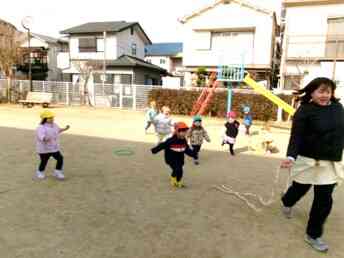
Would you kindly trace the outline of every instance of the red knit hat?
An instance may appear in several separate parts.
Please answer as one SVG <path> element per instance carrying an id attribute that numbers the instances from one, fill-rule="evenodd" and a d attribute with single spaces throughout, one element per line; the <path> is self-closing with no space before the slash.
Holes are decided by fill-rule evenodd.
<path id="1" fill-rule="evenodd" d="M 183 130 L 188 130 L 189 128 L 186 123 L 182 122 L 177 122 L 175 125 L 175 129 L 176 131 Z"/>

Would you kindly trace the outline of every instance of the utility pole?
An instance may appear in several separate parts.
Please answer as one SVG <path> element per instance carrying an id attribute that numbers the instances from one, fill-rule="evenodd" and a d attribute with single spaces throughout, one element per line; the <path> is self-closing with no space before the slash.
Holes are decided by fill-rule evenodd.
<path id="1" fill-rule="evenodd" d="M 30 83 L 30 91 L 32 91 L 32 72 L 31 55 L 31 41 L 30 43 L 31 38 L 31 34 L 30 32 L 33 21 L 33 18 L 29 16 L 25 17 L 24 17 L 22 21 L 22 26 L 27 30 L 28 44 L 28 48 L 29 62 L 28 66 L 29 66 L 28 78 Z"/>
<path id="2" fill-rule="evenodd" d="M 103 33 L 103 39 L 104 51 L 103 66 L 103 97 L 105 94 L 105 89 L 104 91 L 105 86 L 106 76 L 106 40 L 107 34 L 105 30 Z"/>

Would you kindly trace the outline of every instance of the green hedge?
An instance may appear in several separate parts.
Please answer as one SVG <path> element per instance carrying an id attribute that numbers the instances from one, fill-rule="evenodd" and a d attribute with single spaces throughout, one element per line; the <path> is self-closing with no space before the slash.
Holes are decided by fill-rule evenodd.
<path id="1" fill-rule="evenodd" d="M 200 95 L 202 89 L 198 91 L 163 89 L 154 89 L 150 91 L 147 105 L 150 101 L 155 100 L 159 109 L 165 105 L 170 107 L 173 114 L 190 115 L 193 105 Z M 232 110 L 236 111 L 241 113 L 242 105 L 249 105 L 251 108 L 253 119 L 265 121 L 270 120 L 275 120 L 277 116 L 277 106 L 263 96 L 258 94 L 250 93 L 241 93 L 235 92 L 233 95 L 232 106 Z M 207 111 L 208 115 L 216 117 L 224 117 L 226 113 L 227 101 L 227 91 L 217 91 L 215 94 Z M 286 95 L 277 95 L 290 104 L 293 96 Z M 287 119 L 287 115 L 284 111 L 283 117 Z"/>

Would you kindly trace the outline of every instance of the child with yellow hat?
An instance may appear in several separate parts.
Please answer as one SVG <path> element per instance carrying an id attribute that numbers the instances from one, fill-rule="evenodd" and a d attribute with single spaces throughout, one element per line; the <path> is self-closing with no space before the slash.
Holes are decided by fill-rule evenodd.
<path id="1" fill-rule="evenodd" d="M 63 157 L 60 151 L 59 138 L 60 133 L 64 132 L 70 128 L 68 125 L 62 129 L 54 122 L 55 114 L 47 109 L 40 114 L 41 122 L 37 129 L 36 134 L 36 142 L 37 152 L 40 157 L 40 164 L 38 169 L 36 172 L 36 179 L 46 179 L 45 172 L 44 172 L 47 164 L 50 157 L 53 157 L 57 162 L 55 171 L 53 172 L 53 176 L 60 180 L 64 180 L 63 165 Z"/>
<path id="2" fill-rule="evenodd" d="M 194 151 L 190 149 L 186 139 L 186 136 L 189 129 L 187 125 L 183 122 L 179 122 L 175 124 L 175 130 L 173 136 L 168 139 L 152 149 L 150 150 L 154 155 L 162 150 L 165 150 L 165 161 L 168 166 L 172 169 L 171 180 L 171 185 L 179 188 L 184 187 L 182 182 L 184 161 L 184 154 L 185 154 L 196 159 L 196 155 Z"/>

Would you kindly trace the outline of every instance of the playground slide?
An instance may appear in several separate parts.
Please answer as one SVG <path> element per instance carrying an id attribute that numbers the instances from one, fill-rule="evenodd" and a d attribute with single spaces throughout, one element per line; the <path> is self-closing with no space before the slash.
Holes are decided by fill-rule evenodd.
<path id="1" fill-rule="evenodd" d="M 279 107 L 283 109 L 285 111 L 290 115 L 294 115 L 295 111 L 295 109 L 290 105 L 277 96 L 275 95 L 270 91 L 266 89 L 266 88 L 255 81 L 248 75 L 246 75 L 243 81 L 248 85 L 253 88 L 256 92 L 264 96 L 275 104 Z"/>

